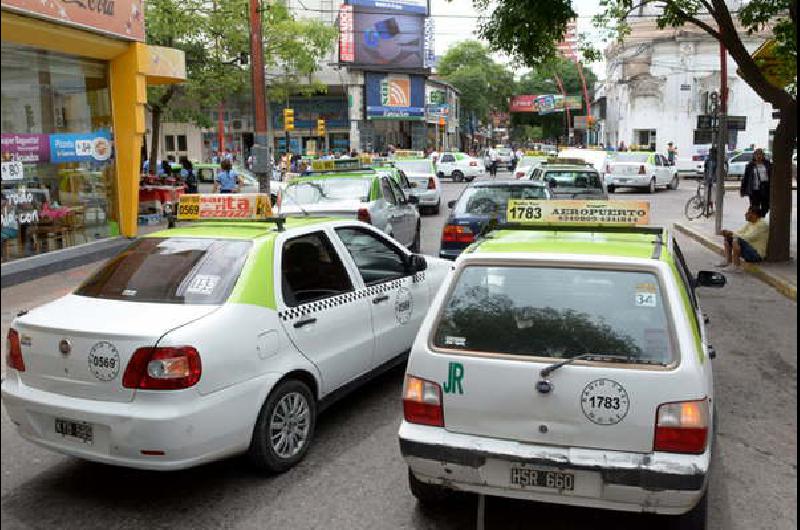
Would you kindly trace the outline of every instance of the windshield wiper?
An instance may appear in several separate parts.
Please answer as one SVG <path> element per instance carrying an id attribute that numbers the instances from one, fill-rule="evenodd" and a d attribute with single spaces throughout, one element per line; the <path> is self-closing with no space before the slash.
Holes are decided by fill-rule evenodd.
<path id="1" fill-rule="evenodd" d="M 545 378 L 556 370 L 564 366 L 572 363 L 578 360 L 594 360 L 620 362 L 630 363 L 633 362 L 647 362 L 639 359 L 635 359 L 630 356 L 603 354 L 583 354 L 550 365 L 540 371 L 540 377 Z"/>

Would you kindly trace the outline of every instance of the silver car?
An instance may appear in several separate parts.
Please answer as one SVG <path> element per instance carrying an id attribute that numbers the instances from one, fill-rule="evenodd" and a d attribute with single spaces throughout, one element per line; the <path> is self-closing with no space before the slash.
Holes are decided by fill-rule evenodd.
<path id="1" fill-rule="evenodd" d="M 403 172 L 407 177 L 411 184 L 410 195 L 417 197 L 419 210 L 427 209 L 435 215 L 439 214 L 441 202 L 441 182 L 437 175 L 433 164 L 430 160 L 424 159 L 415 159 L 411 160 L 396 160 L 395 167 Z"/>
<path id="2" fill-rule="evenodd" d="M 420 216 L 415 206 L 417 199 L 413 196 L 407 197 L 394 179 L 385 174 L 358 172 L 348 173 L 329 173 L 296 178 L 290 181 L 280 194 L 277 211 L 280 215 L 339 217 L 353 218 L 373 225 L 406 246 L 413 252 L 420 252 Z"/>

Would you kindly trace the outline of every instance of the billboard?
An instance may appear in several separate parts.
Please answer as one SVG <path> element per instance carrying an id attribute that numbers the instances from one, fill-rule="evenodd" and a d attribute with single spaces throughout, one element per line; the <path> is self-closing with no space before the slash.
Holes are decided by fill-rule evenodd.
<path id="1" fill-rule="evenodd" d="M 509 109 L 510 112 L 521 112 L 544 113 L 561 111 L 566 108 L 573 109 L 583 109 L 583 104 L 580 96 L 567 96 L 547 94 L 543 95 L 518 95 L 511 98 Z"/>
<path id="2" fill-rule="evenodd" d="M 367 120 L 374 120 L 387 119 L 420 121 L 425 119 L 425 80 L 424 76 L 386 74 L 366 72 L 365 76 L 366 102 Z"/>
<path id="3" fill-rule="evenodd" d="M 351 63 L 355 61 L 355 45 L 353 29 L 353 7 L 349 5 L 342 5 L 339 12 L 339 61 Z"/>
<path id="4" fill-rule="evenodd" d="M 356 9 L 354 13 L 352 35 L 354 43 L 354 56 L 351 64 L 366 66 L 380 66 L 386 68 L 423 68 L 425 64 L 425 16 L 378 12 Z M 340 34 L 347 29 L 340 28 Z"/>
<path id="5" fill-rule="evenodd" d="M 351 5 L 378 9 L 385 12 L 401 12 L 412 13 L 420 15 L 428 15 L 429 9 L 428 4 L 428 0 L 347 0 L 347 3 Z"/>

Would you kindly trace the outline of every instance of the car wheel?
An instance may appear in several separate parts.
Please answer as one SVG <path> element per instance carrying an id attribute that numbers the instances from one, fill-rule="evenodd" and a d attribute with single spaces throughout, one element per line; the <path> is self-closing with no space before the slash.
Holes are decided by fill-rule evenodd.
<path id="1" fill-rule="evenodd" d="M 471 182 L 476 178 L 473 176 L 469 177 L 467 177 L 464 179 L 468 182 Z"/>
<path id="2" fill-rule="evenodd" d="M 667 187 L 671 190 L 675 190 L 678 188 L 679 184 L 679 177 L 675 174 Z"/>
<path id="3" fill-rule="evenodd" d="M 615 186 L 607 186 L 607 190 L 609 194 L 610 194 L 614 193 L 616 189 Z"/>
<path id="4" fill-rule="evenodd" d="M 432 507 L 439 505 L 446 504 L 454 499 L 455 496 L 453 491 L 440 485 L 425 483 L 416 478 L 410 468 L 408 472 L 409 488 L 412 494 L 422 505 Z"/>
<path id="5" fill-rule="evenodd" d="M 464 180 L 464 174 L 460 171 L 457 170 L 452 173 L 452 177 L 454 182 L 460 182 Z"/>
<path id="6" fill-rule="evenodd" d="M 648 189 L 648 193 L 653 194 L 656 192 L 656 182 L 655 177 L 653 177 L 650 182 Z"/>
<path id="7" fill-rule="evenodd" d="M 421 236 L 420 232 L 421 232 L 420 224 L 418 222 L 416 229 L 414 239 L 409 249 L 413 253 L 419 253 L 421 245 Z"/>
<path id="8" fill-rule="evenodd" d="M 303 459 L 313 438 L 316 418 L 316 404 L 313 394 L 306 384 L 297 380 L 286 380 L 275 387 L 263 405 L 256 422 L 248 453 L 249 458 L 259 470 L 268 473 L 284 473 Z"/>
<path id="9" fill-rule="evenodd" d="M 440 211 L 440 202 L 431 208 L 432 215 L 439 215 Z"/>
<path id="10" fill-rule="evenodd" d="M 685 530 L 705 530 L 707 527 L 707 522 L 708 492 L 706 491 L 701 498 L 697 505 L 684 514 L 670 517 L 671 521 L 669 528 Z"/>

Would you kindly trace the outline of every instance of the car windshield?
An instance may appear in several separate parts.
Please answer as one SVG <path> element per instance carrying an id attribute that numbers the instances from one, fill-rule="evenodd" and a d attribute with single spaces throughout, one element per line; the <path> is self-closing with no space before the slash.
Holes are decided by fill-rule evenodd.
<path id="1" fill-rule="evenodd" d="M 593 191 L 598 189 L 602 189 L 602 184 L 598 173 L 595 171 L 567 170 L 552 170 L 545 173 L 544 179 L 552 188 L 559 189 L 566 188 L 578 190 L 584 190 Z"/>
<path id="2" fill-rule="evenodd" d="M 616 162 L 626 162 L 647 163 L 650 155 L 646 153 L 619 152 L 614 154 L 613 160 Z"/>
<path id="3" fill-rule="evenodd" d="M 322 178 L 310 180 L 305 179 L 299 182 L 295 182 L 286 187 L 282 196 L 282 205 L 301 205 L 316 204 L 334 201 L 351 200 L 366 202 L 369 198 L 371 180 L 358 178 Z"/>
<path id="4" fill-rule="evenodd" d="M 546 191 L 540 186 L 508 185 L 510 186 L 479 186 L 467 188 L 458 201 L 454 209 L 454 215 L 492 215 L 505 211 L 509 199 L 547 199 Z"/>
<path id="5" fill-rule="evenodd" d="M 657 277 L 650 272 L 544 267 L 502 267 L 481 265 L 466 267 L 457 279 L 454 288 L 444 304 L 434 332 L 433 342 L 436 347 L 468 351 L 563 359 L 585 354 L 610 354 L 628 357 L 633 361 L 669 364 L 673 358 L 668 322 Z"/>
<path id="6" fill-rule="evenodd" d="M 75 294 L 95 298 L 158 303 L 215 305 L 221 304 L 227 299 L 237 280 L 251 246 L 249 241 L 202 238 L 176 238 L 146 238 L 138 240 L 117 256 L 109 261 L 77 289 Z"/>
<path id="7" fill-rule="evenodd" d="M 396 161 L 394 166 L 408 174 L 433 174 L 434 172 L 431 162 L 426 160 L 415 160 L 411 161 Z"/>

